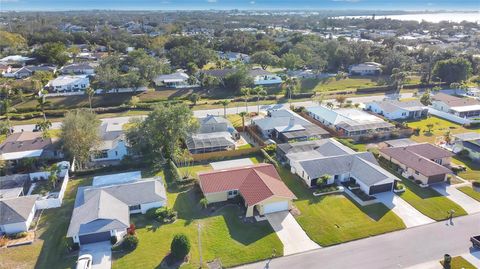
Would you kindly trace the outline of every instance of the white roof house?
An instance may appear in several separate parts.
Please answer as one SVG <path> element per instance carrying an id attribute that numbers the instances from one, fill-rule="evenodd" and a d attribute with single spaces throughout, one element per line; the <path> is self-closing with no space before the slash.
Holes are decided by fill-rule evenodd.
<path id="1" fill-rule="evenodd" d="M 170 74 L 165 74 L 157 76 L 153 81 L 154 81 L 155 85 L 160 86 L 162 86 L 174 88 L 186 88 L 197 87 L 200 85 L 194 84 L 189 84 L 189 75 L 181 71 L 177 71 L 177 72 Z"/>
<path id="2" fill-rule="evenodd" d="M 24 63 L 28 61 L 34 60 L 34 58 L 27 57 L 19 55 L 9 55 L 11 56 L 7 56 L 1 59 L 0 58 L 0 62 L 5 63 Z"/>
<path id="3" fill-rule="evenodd" d="M 90 85 L 90 81 L 87 75 L 66 75 L 64 76 L 60 76 L 50 81 L 47 85 L 51 90 L 52 91 L 56 92 L 71 91 L 82 91 L 89 87 Z"/>
<path id="4" fill-rule="evenodd" d="M 102 124 L 99 131 L 101 138 L 101 142 L 99 146 L 91 157 L 92 161 L 118 161 L 124 158 L 128 153 L 127 145 L 123 128 L 123 122 L 114 122 L 110 121 Z"/>
<path id="5" fill-rule="evenodd" d="M 349 74 L 352 75 L 362 75 L 360 76 L 369 75 L 378 75 L 381 73 L 381 69 L 382 65 L 378 63 L 372 62 L 366 62 L 364 63 L 352 65 L 349 68 Z"/>

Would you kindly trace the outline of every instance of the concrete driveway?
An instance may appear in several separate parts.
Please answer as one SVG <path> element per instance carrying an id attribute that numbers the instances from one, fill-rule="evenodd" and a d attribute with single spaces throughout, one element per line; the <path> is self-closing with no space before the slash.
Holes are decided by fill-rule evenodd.
<path id="1" fill-rule="evenodd" d="M 387 192 L 381 193 L 375 195 L 379 201 L 383 203 L 402 219 L 407 228 L 413 227 L 426 224 L 435 222 L 434 220 L 424 215 L 409 204 L 404 200 L 397 195 L 392 192 Z"/>
<path id="2" fill-rule="evenodd" d="M 447 197 L 462 207 L 469 214 L 480 212 L 480 203 L 462 192 L 455 187 L 444 183 L 440 183 L 430 186 L 434 189 L 441 194 Z"/>
<path id="3" fill-rule="evenodd" d="M 102 242 L 83 245 L 81 247 L 79 255 L 88 254 L 92 255 L 93 259 L 92 265 L 92 269 L 111 269 L 111 245 L 109 241 L 105 241 L 107 242 Z"/>
<path id="4" fill-rule="evenodd" d="M 284 255 L 288 255 L 307 251 L 320 248 L 320 246 L 311 240 L 292 215 L 287 211 L 274 213 L 268 214 L 267 213 L 266 217 L 276 233 L 282 242 L 284 246 Z"/>

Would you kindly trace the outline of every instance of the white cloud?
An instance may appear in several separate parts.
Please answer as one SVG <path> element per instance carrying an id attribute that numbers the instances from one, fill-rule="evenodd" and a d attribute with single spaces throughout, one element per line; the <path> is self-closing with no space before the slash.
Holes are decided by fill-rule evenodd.
<path id="1" fill-rule="evenodd" d="M 254 1 L 250 1 L 249 3 L 253 5 L 257 2 Z"/>

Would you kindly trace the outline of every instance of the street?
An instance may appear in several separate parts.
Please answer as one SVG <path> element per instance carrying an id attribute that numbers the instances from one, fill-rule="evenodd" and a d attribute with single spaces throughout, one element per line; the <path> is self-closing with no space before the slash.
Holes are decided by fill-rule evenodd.
<path id="1" fill-rule="evenodd" d="M 205 117 L 208 115 L 224 115 L 224 108 L 215 108 L 217 109 L 195 110 L 193 112 L 195 117 L 200 118 Z M 367 96 L 348 98 L 348 100 L 351 100 L 353 104 L 358 103 L 363 103 L 371 101 L 380 101 L 384 99 L 387 95 L 376 95 L 372 96 Z M 105 118 L 100 120 L 104 123 L 107 122 L 114 123 L 123 124 L 128 122 L 131 118 L 139 117 L 143 116 L 125 116 L 127 117 L 123 117 Z M 290 105 L 289 103 L 281 103 L 283 104 L 260 105 L 260 111 L 264 112 L 270 109 L 281 109 L 283 108 L 288 109 Z M 230 107 L 226 109 L 226 114 L 237 114 L 246 110 L 244 103 L 238 102 L 236 107 Z M 35 124 L 27 124 L 25 125 L 17 125 L 13 126 L 14 132 L 31 131 L 35 128 Z M 304 101 L 302 102 L 292 102 L 292 105 L 299 107 L 300 106 L 308 107 L 317 105 L 317 103 L 313 101 Z M 248 108 L 248 112 L 256 112 L 258 109 L 254 102 L 250 102 Z M 52 122 L 51 129 L 59 129 L 61 125 L 61 122 Z M 401 94 L 401 98 L 410 98 L 414 95 L 411 93 L 405 93 Z M 324 100 L 324 103 L 329 102 L 335 103 L 335 100 L 332 99 L 328 100 Z"/>
<path id="2" fill-rule="evenodd" d="M 242 266 L 237 268 L 252 269 L 271 268 L 269 269 L 294 268 L 310 269 L 317 268 L 350 268 L 363 269 L 404 268 L 443 259 L 443 254 L 449 253 L 452 257 L 471 252 L 471 244 L 469 240 L 470 236 L 480 234 L 480 214 L 475 214 L 462 217 L 454 218 L 452 223 L 448 221 L 443 221 L 377 236 L 319 249 L 294 255 L 277 258 L 270 261 L 264 261 Z M 476 251 L 474 256 L 479 257 Z"/>

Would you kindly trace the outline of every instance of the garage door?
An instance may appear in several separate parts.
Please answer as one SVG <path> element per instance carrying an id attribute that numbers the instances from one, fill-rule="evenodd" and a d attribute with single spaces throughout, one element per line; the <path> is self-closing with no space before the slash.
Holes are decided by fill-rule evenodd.
<path id="1" fill-rule="evenodd" d="M 375 185 L 371 187 L 369 193 L 370 195 L 383 192 L 391 191 L 392 189 L 393 183 L 386 183 L 388 184 Z"/>
<path id="2" fill-rule="evenodd" d="M 110 232 L 109 231 L 105 232 L 92 234 L 82 235 L 79 238 L 81 244 L 86 244 L 110 240 Z"/>
<path id="3" fill-rule="evenodd" d="M 439 174 L 441 175 L 430 176 L 428 179 L 427 183 L 430 184 L 444 181 L 445 179 L 445 174 Z"/>
<path id="4" fill-rule="evenodd" d="M 272 213 L 282 211 L 288 210 L 288 201 L 280 201 L 282 202 L 277 202 L 266 204 L 264 206 L 264 214 Z"/>

